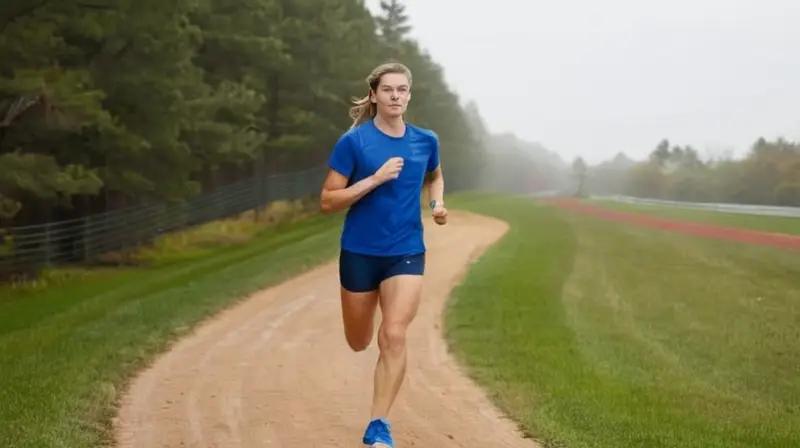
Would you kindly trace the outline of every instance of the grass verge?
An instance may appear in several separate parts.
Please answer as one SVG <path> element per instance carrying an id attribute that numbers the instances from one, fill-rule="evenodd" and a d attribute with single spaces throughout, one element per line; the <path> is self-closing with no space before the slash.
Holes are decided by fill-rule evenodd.
<path id="1" fill-rule="evenodd" d="M 516 420 L 524 431 L 547 447 L 665 447 L 740 448 L 800 446 L 800 376 L 796 375 L 800 359 L 800 333 L 796 324 L 800 319 L 800 261 L 792 253 L 655 231 L 593 219 L 515 199 L 483 196 L 448 200 L 449 205 L 497 217 L 510 223 L 512 230 L 474 265 L 462 284 L 454 290 L 446 314 L 445 333 L 453 351 L 503 411 Z"/>
<path id="2" fill-rule="evenodd" d="M 607 200 L 592 199 L 585 201 L 611 209 L 624 212 L 643 213 L 665 218 L 678 220 L 699 222 L 703 223 L 768 232 L 800 235 L 800 218 L 752 215 L 723 212 L 717 212 L 677 207 L 623 203 Z"/>
<path id="3" fill-rule="evenodd" d="M 206 244 L 199 250 L 177 257 L 153 258 L 154 262 L 135 269 L 85 272 L 59 277 L 58 285 L 38 284 L 1 289 L 5 300 L 0 301 L 0 422 L 0 439 L 7 448 L 59 447 L 80 448 L 110 443 L 111 422 L 122 387 L 127 379 L 177 337 L 183 335 L 201 320 L 232 304 L 247 294 L 276 283 L 335 256 L 338 245 L 338 228 L 341 218 L 319 216 L 247 232 L 246 244 Z"/>

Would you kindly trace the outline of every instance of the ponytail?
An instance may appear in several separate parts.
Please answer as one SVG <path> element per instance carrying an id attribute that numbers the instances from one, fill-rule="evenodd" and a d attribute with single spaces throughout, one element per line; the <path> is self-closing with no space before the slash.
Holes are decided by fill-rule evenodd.
<path id="1" fill-rule="evenodd" d="M 375 117 L 377 113 L 377 106 L 371 102 L 369 93 L 368 95 L 360 99 L 353 98 L 353 105 L 350 109 L 350 116 L 353 120 L 351 127 L 351 129 Z"/>

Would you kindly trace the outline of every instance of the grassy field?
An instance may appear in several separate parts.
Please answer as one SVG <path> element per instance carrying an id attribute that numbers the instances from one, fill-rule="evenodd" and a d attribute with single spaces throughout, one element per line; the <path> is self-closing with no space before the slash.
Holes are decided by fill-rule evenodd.
<path id="1" fill-rule="evenodd" d="M 623 203 L 609 200 L 590 199 L 586 202 L 616 210 L 626 212 L 646 213 L 656 216 L 672 219 L 692 221 L 738 228 L 742 228 L 770 232 L 800 235 L 800 218 L 749 215 L 723 212 L 716 212 L 685 208 Z"/>
<path id="2" fill-rule="evenodd" d="M 511 231 L 479 261 L 456 291 L 447 314 L 446 332 L 455 352 L 494 399 L 530 434 L 554 447 L 757 447 L 794 446 L 800 441 L 791 431 L 800 424 L 800 350 L 800 262 L 794 254 L 650 231 L 576 216 L 519 199 L 482 195 L 460 195 L 448 198 L 448 205 L 500 217 L 513 225 Z M 110 423 L 121 386 L 132 373 L 199 321 L 253 291 L 278 282 L 336 255 L 340 217 L 314 217 L 265 229 L 242 221 L 221 222 L 166 239 L 138 255 L 147 266 L 126 270 L 59 270 L 33 285 L 0 288 L 0 437 L 4 447 L 93 447 L 108 441 Z"/>
<path id="3" fill-rule="evenodd" d="M 35 284 L 0 287 L 0 430 L 0 439 L 4 448 L 64 447 L 73 448 L 94 447 L 109 441 L 109 429 L 120 390 L 127 378 L 175 338 L 206 317 L 233 303 L 248 293 L 275 283 L 335 256 L 338 246 L 338 228 L 341 216 L 308 218 L 297 222 L 267 227 L 254 226 L 250 220 L 230 220 L 165 238 L 155 246 L 138 254 L 148 265 L 136 269 L 95 271 L 57 270 Z"/>
<path id="4" fill-rule="evenodd" d="M 657 447 L 738 448 L 800 446 L 800 349 L 800 260 L 795 253 L 707 240 L 575 216 L 557 209 L 534 205 L 524 199 L 465 199 L 448 203 L 507 220 L 512 226 L 510 233 L 473 266 L 463 284 L 456 288 L 446 314 L 446 333 L 453 350 L 503 410 L 510 414 L 526 432 L 550 447 Z"/>

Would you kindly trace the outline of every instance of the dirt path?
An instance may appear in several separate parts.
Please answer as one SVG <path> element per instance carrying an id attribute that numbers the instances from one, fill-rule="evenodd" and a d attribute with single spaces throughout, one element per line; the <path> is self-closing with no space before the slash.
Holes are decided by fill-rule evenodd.
<path id="1" fill-rule="evenodd" d="M 364 353 L 352 353 L 345 343 L 340 316 L 337 267 L 333 262 L 259 294 L 202 325 L 193 335 L 181 341 L 135 380 L 123 401 L 117 423 L 117 439 L 119 448 L 198 447 L 292 447 L 361 447 L 360 439 L 370 411 L 373 369 L 377 354 L 376 342 Z M 506 224 L 486 217 L 453 212 L 450 224 L 442 228 L 426 224 L 429 252 L 424 297 L 418 316 L 411 328 L 408 342 L 410 347 L 408 376 L 391 414 L 398 447 L 534 447 L 534 442 L 520 438 L 514 425 L 501 417 L 482 392 L 462 375 L 451 358 L 440 335 L 440 316 L 448 292 L 460 279 L 466 265 L 506 231 Z"/>
<path id="2" fill-rule="evenodd" d="M 768 246 L 789 250 L 800 250 L 800 236 L 787 234 L 772 233 L 747 229 L 680 220 L 669 219 L 642 213 L 617 211 L 607 207 L 585 203 L 569 198 L 561 198 L 545 201 L 561 208 L 604 219 L 628 223 L 650 228 L 665 230 L 697 236 L 749 244 Z"/>

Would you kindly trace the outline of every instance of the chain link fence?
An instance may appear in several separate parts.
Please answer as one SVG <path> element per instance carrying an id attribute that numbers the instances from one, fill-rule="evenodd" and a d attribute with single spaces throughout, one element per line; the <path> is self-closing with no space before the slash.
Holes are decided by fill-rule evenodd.
<path id="1" fill-rule="evenodd" d="M 145 204 L 71 220 L 0 230 L 0 279 L 16 273 L 34 273 L 45 267 L 72 263 L 89 262 L 111 252 L 130 250 L 151 242 L 161 234 L 234 216 L 250 210 L 256 210 L 278 200 L 292 200 L 309 198 L 318 194 L 327 169 L 322 166 L 303 171 L 265 176 L 256 176 L 221 187 L 209 193 L 180 202 L 166 202 Z"/>

